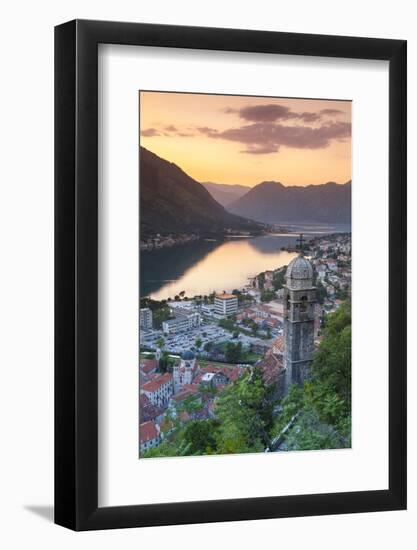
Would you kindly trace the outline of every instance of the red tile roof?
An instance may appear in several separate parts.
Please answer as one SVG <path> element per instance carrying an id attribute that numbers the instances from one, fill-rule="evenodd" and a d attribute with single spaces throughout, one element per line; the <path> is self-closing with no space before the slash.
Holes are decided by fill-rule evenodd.
<path id="1" fill-rule="evenodd" d="M 234 368 L 229 370 L 227 374 L 231 382 L 235 382 L 243 373 L 244 372 L 244 368 L 236 367 Z"/>
<path id="2" fill-rule="evenodd" d="M 196 394 L 198 390 L 190 389 L 186 389 L 172 396 L 171 399 L 177 402 L 177 401 L 181 401 L 185 399 L 189 396 L 194 395 Z"/>
<path id="3" fill-rule="evenodd" d="M 195 393 L 196 393 L 199 391 L 198 386 L 198 384 L 193 381 L 193 383 L 189 384 L 185 384 L 182 386 L 182 390 L 189 390 Z"/>
<path id="4" fill-rule="evenodd" d="M 197 385 L 201 382 L 202 378 L 203 377 L 205 373 L 203 372 L 199 372 L 194 378 L 193 380 L 193 384 Z"/>
<path id="5" fill-rule="evenodd" d="M 159 375 L 154 379 L 148 382 L 147 382 L 141 386 L 141 390 L 143 390 L 149 392 L 154 392 L 158 390 L 162 385 L 172 382 L 172 374 L 170 373 L 165 373 L 161 375 Z"/>
<path id="6" fill-rule="evenodd" d="M 283 354 L 284 350 L 284 337 L 281 335 L 276 338 L 273 342 L 271 347 L 268 351 L 268 354 L 274 353 Z"/>
<path id="7" fill-rule="evenodd" d="M 142 359 L 140 362 L 140 368 L 146 375 L 156 369 L 157 365 L 157 363 L 156 359 Z"/>
<path id="8" fill-rule="evenodd" d="M 140 420 L 143 422 L 155 419 L 163 413 L 163 408 L 153 405 L 146 394 L 142 393 L 139 398 L 140 408 Z"/>
<path id="9" fill-rule="evenodd" d="M 155 439 L 159 437 L 159 432 L 154 421 L 149 421 L 141 424 L 140 424 L 139 428 L 139 432 L 140 442 L 141 444 L 148 441 Z"/>
<path id="10" fill-rule="evenodd" d="M 279 377 L 284 373 L 284 369 L 282 361 L 282 357 L 272 354 L 267 355 L 264 359 L 257 365 L 262 369 L 264 382 L 268 385 L 270 385 L 277 382 Z"/>

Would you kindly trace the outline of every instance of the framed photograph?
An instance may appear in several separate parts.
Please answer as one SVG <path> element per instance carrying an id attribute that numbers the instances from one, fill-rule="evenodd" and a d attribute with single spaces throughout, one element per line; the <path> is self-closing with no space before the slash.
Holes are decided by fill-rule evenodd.
<path id="1" fill-rule="evenodd" d="M 406 509 L 406 41 L 394 40 L 76 20 L 55 28 L 55 236 L 56 278 L 55 375 L 55 523 L 76 530 L 86 530 Z"/>

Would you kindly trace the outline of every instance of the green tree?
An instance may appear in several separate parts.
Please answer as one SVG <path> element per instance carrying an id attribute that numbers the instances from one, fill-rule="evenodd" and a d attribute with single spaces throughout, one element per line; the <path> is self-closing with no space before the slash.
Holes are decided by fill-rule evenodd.
<path id="1" fill-rule="evenodd" d="M 268 302 L 272 300 L 276 297 L 275 291 L 269 290 L 263 290 L 261 293 L 261 302 Z"/>
<path id="2" fill-rule="evenodd" d="M 264 288 L 265 278 L 265 273 L 263 272 L 257 276 L 258 285 L 261 290 Z"/>
<path id="3" fill-rule="evenodd" d="M 348 297 L 348 293 L 347 289 L 339 287 L 336 291 L 336 298 L 342 300 L 346 300 Z"/>
<path id="4" fill-rule="evenodd" d="M 200 383 L 198 389 L 199 393 L 203 396 L 203 398 L 206 396 L 213 397 L 219 392 L 214 384 L 208 384 Z"/>
<path id="5" fill-rule="evenodd" d="M 225 319 L 220 319 L 218 323 L 219 326 L 231 332 L 233 331 L 235 327 L 235 323 L 233 319 L 231 318 L 223 318 Z"/>
<path id="6" fill-rule="evenodd" d="M 313 363 L 313 380 L 336 394 L 338 398 L 344 401 L 346 411 L 350 411 L 351 399 L 351 310 L 350 303 L 346 301 L 339 308 L 335 313 L 327 316 L 326 325 L 323 331 L 324 337 L 319 349 L 314 358 Z M 324 400 L 323 402 L 323 412 L 325 411 Z"/>
<path id="7" fill-rule="evenodd" d="M 226 359 L 227 362 L 234 363 L 238 363 L 240 360 L 242 356 L 242 344 L 243 343 L 239 342 L 235 344 L 229 341 L 226 345 L 225 355 Z"/>
<path id="8" fill-rule="evenodd" d="M 164 373 L 167 372 L 169 365 L 170 367 L 171 361 L 168 352 L 164 351 L 165 352 L 162 352 L 159 362 L 159 370 Z"/>
<path id="9" fill-rule="evenodd" d="M 274 423 L 271 435 L 274 436 L 297 414 L 297 421 L 286 436 L 286 444 L 288 449 L 317 449 L 349 447 L 351 440 L 351 311 L 349 302 L 344 302 L 336 312 L 326 316 L 326 322 L 323 331 L 323 340 L 318 351 L 314 356 L 311 377 L 303 386 L 292 386 L 286 397 L 281 401 L 282 413 Z"/>
<path id="10" fill-rule="evenodd" d="M 261 451 L 270 443 L 267 431 L 272 421 L 272 409 L 271 390 L 265 386 L 260 369 L 254 367 L 251 372 L 239 379 L 225 390 L 216 401 L 215 411 L 219 421 L 219 427 L 216 434 L 218 453 L 236 453 Z"/>
<path id="11" fill-rule="evenodd" d="M 200 397 L 195 395 L 188 395 L 177 407 L 177 412 L 186 412 L 190 415 L 202 409 L 202 402 Z"/>
<path id="12" fill-rule="evenodd" d="M 284 287 L 285 281 L 285 275 L 286 267 L 274 272 L 273 277 L 272 284 L 273 286 L 275 291 L 279 290 Z"/>
<path id="13" fill-rule="evenodd" d="M 215 436 L 216 429 L 217 427 L 215 421 L 211 420 L 202 420 L 198 421 L 191 421 L 186 426 L 183 433 L 183 440 L 186 446 L 188 447 L 190 454 L 196 455 L 203 454 L 213 454 L 217 449 L 217 444 Z"/>
<path id="14" fill-rule="evenodd" d="M 153 316 L 153 325 L 155 329 L 160 329 L 163 321 L 167 320 L 170 316 L 170 308 L 166 300 L 158 301 L 148 298 L 142 298 L 140 302 L 140 308 L 148 308 L 152 310 Z"/>
<path id="15" fill-rule="evenodd" d="M 165 344 L 165 340 L 162 336 L 158 338 L 155 343 L 157 347 L 158 348 L 162 350 L 164 348 Z"/>
<path id="16" fill-rule="evenodd" d="M 304 414 L 299 417 L 286 439 L 286 445 L 288 450 L 311 450 L 339 448 L 344 445 L 339 433 L 330 425 L 321 423 L 317 413 L 314 409 L 308 409 Z"/>
<path id="17" fill-rule="evenodd" d="M 326 289 L 320 280 L 317 280 L 316 284 L 317 290 L 317 299 L 319 303 L 319 304 L 323 304 L 324 302 L 327 298 L 327 293 Z"/>
<path id="18" fill-rule="evenodd" d="M 209 341 L 210 342 L 205 343 L 204 347 L 204 351 L 208 353 L 210 352 L 213 347 L 213 343 Z"/>

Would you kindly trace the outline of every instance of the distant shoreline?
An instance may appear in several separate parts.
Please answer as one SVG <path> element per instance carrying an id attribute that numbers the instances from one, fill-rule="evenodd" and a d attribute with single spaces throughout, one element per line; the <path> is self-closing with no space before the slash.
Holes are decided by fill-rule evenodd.
<path id="1" fill-rule="evenodd" d="M 257 233 L 233 232 L 210 233 L 204 234 L 156 235 L 140 241 L 140 251 L 148 251 L 192 243 L 200 240 L 211 241 L 224 241 L 228 239 L 240 238 L 244 239 L 257 237 L 265 235 L 278 236 L 296 236 L 302 233 L 307 237 L 315 238 L 336 235 L 351 234 L 351 230 L 346 230 L 344 227 L 343 230 L 337 231 L 334 226 L 330 224 L 326 231 L 326 224 L 323 224 L 323 232 L 320 231 L 320 224 L 315 224 L 312 222 L 306 222 L 298 224 L 292 222 L 287 224 L 293 228 L 276 224 L 267 231 Z"/>
<path id="2" fill-rule="evenodd" d="M 268 234 L 268 231 L 260 232 L 245 232 L 224 232 L 218 233 L 196 234 L 164 235 L 157 235 L 150 237 L 145 241 L 141 240 L 140 243 L 140 251 L 147 251 L 169 247 L 186 244 L 200 240 L 213 241 L 222 241 L 231 238 L 251 238 Z"/>

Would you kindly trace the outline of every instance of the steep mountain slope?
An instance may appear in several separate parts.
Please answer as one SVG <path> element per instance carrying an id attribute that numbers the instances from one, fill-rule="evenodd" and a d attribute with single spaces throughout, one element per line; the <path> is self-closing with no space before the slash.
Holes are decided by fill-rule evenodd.
<path id="1" fill-rule="evenodd" d="M 202 182 L 202 185 L 208 190 L 215 200 L 225 207 L 235 201 L 248 192 L 250 188 L 246 186 L 237 184 L 233 184 L 229 185 L 210 182 Z"/>
<path id="2" fill-rule="evenodd" d="M 230 230 L 259 231 L 262 226 L 257 223 L 229 213 L 220 205 L 200 183 L 193 179 L 177 166 L 159 157 L 141 146 L 139 159 L 140 179 L 140 217 L 141 239 L 156 235 L 190 233 L 206 234 L 215 233 L 225 233 Z"/>
<path id="3" fill-rule="evenodd" d="M 293 221 L 298 222 L 329 222 L 349 223 L 351 218 L 351 181 L 341 185 L 333 182 L 320 185 L 310 185 L 305 187 L 297 186 L 286 187 L 281 183 L 273 181 L 267 181 L 259 184 L 251 189 L 243 196 L 228 206 L 228 210 L 236 214 L 267 223 L 276 223 Z"/>

